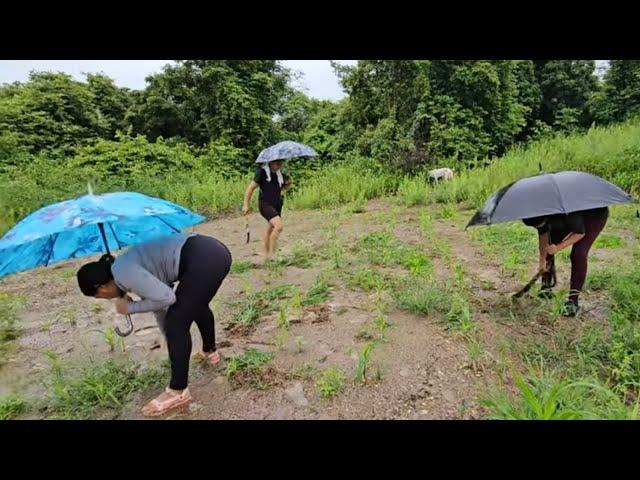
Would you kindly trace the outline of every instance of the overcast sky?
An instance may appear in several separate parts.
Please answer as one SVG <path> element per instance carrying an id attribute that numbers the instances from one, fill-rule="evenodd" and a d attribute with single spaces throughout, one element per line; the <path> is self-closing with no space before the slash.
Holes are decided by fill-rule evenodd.
<path id="1" fill-rule="evenodd" d="M 51 60 L 44 61 L 31 60 L 0 60 L 0 84 L 27 80 L 30 71 L 59 71 L 67 73 L 79 80 L 84 80 L 84 73 L 103 72 L 108 76 L 114 79 L 117 85 L 134 89 L 143 89 L 145 85 L 145 77 L 152 73 L 160 71 L 164 65 L 171 62 L 170 60 Z M 344 96 L 343 92 L 328 60 L 288 60 L 283 62 L 288 67 L 294 70 L 303 72 L 304 76 L 301 81 L 295 82 L 295 86 L 304 90 L 310 96 L 322 99 L 338 100 Z M 355 61 L 339 61 L 342 63 L 355 64 Z"/>

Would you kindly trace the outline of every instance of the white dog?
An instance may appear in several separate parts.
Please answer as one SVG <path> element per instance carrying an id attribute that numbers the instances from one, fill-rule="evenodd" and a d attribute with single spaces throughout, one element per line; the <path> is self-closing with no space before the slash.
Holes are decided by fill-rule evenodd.
<path id="1" fill-rule="evenodd" d="M 430 182 L 435 183 L 442 179 L 445 180 L 452 180 L 453 176 L 453 170 L 449 168 L 438 168 L 440 169 L 435 169 L 428 172 L 428 178 Z"/>

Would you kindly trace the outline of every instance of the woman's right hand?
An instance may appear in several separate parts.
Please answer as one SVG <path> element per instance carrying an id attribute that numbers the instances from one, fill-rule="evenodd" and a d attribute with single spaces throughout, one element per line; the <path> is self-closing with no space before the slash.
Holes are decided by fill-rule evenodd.
<path id="1" fill-rule="evenodd" d="M 247 205 L 243 205 L 242 210 L 243 215 L 247 215 L 249 212 L 249 206 Z"/>

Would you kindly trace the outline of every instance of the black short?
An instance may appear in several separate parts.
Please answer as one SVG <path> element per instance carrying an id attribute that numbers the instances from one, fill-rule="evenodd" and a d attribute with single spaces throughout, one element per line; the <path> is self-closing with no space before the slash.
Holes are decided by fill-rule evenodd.
<path id="1" fill-rule="evenodd" d="M 282 208 L 282 204 L 274 206 L 265 202 L 259 202 L 259 210 L 261 215 L 268 221 L 277 216 L 281 216 Z"/>

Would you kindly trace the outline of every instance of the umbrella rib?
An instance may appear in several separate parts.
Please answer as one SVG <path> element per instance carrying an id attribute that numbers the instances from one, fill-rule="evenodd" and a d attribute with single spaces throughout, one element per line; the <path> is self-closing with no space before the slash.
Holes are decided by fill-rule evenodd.
<path id="1" fill-rule="evenodd" d="M 156 218 L 164 223 L 176 232 L 179 233 L 182 231 L 178 229 L 170 224 L 160 217 L 156 215 L 152 216 L 155 218 Z"/>
<path id="2" fill-rule="evenodd" d="M 564 213 L 566 214 L 566 207 L 564 204 L 563 198 L 560 190 L 554 177 L 552 175 L 551 179 L 552 183 L 556 190 L 559 198 L 561 207 Z"/>
<path id="3" fill-rule="evenodd" d="M 44 266 L 48 266 L 51 259 L 51 257 L 53 253 L 53 248 L 56 241 L 58 237 L 59 233 L 54 233 L 56 234 L 53 234 L 51 238 L 52 238 L 51 242 L 48 256 Z"/>

